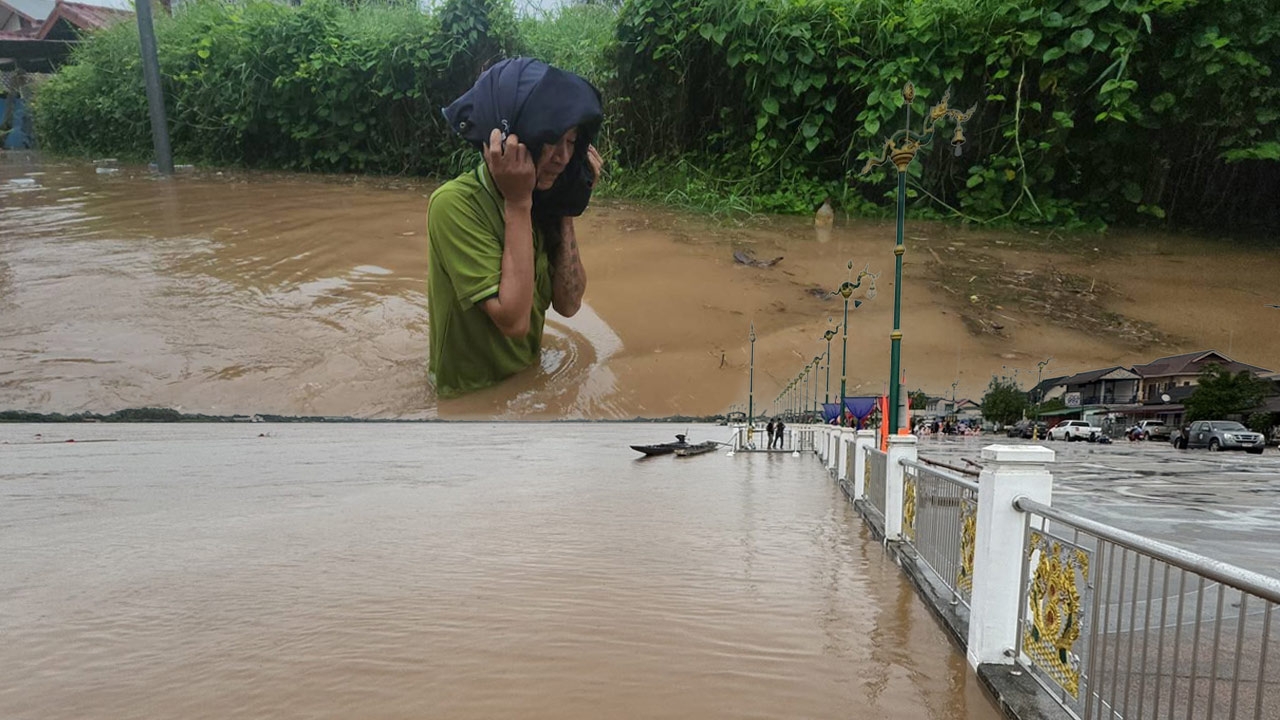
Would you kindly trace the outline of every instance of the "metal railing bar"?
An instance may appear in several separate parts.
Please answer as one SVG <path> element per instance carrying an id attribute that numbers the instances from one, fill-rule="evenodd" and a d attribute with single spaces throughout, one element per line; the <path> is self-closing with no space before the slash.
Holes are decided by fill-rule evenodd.
<path id="1" fill-rule="evenodd" d="M 1237 627 L 1237 639 L 1235 651 L 1235 665 L 1232 675 L 1233 681 L 1230 708 L 1228 717 L 1234 719 L 1236 715 L 1240 682 L 1240 670 L 1243 652 L 1243 641 L 1245 629 L 1247 597 L 1246 592 L 1240 591 L 1239 620 Z"/>
<path id="2" fill-rule="evenodd" d="M 1171 673 L 1169 706 L 1171 710 L 1176 706 L 1176 696 L 1178 671 L 1181 643 L 1181 633 L 1183 624 L 1184 601 L 1186 596 L 1185 585 L 1187 571 L 1180 568 L 1177 616 L 1177 622 L 1175 629 L 1174 641 L 1172 646 L 1173 652 L 1173 664 Z"/>
<path id="3" fill-rule="evenodd" d="M 976 477 L 980 476 L 980 472 L 966 468 L 962 468 L 939 461 L 918 457 L 917 462 L 944 468 L 961 474 Z"/>
<path id="4" fill-rule="evenodd" d="M 1138 709 L 1135 717 L 1143 717 L 1142 711 L 1145 704 L 1145 691 L 1146 679 L 1148 674 L 1147 665 L 1150 634 L 1150 626 L 1151 598 L 1154 587 L 1154 572 L 1155 560 L 1149 560 L 1148 564 L 1147 587 L 1147 601 L 1144 608 L 1144 627 L 1142 653 L 1140 665 L 1141 674 L 1138 691 Z M 1162 635 L 1164 630 L 1162 626 L 1158 632 Z"/>
<path id="5" fill-rule="evenodd" d="M 961 487 L 977 492 L 979 488 L 978 483 L 971 480 L 944 472 L 929 466 L 931 462 L 918 460 L 914 461 L 903 457 L 899 462 L 904 468 L 911 468 L 918 471 L 922 470 L 934 476 L 945 480 Z"/>
<path id="6" fill-rule="evenodd" d="M 1085 683 L 1086 688 L 1084 714 L 1085 718 L 1092 720 L 1093 701 L 1097 694 L 1094 690 L 1094 681 L 1102 652 L 1098 644 L 1100 637 L 1105 643 L 1105 634 L 1101 632 L 1098 619 L 1102 610 L 1102 602 L 1101 583 L 1099 579 L 1099 574 L 1104 566 L 1100 548 L 1095 556 L 1097 561 L 1094 566 L 1094 574 L 1093 583 L 1094 587 L 1091 617 L 1093 621 L 1090 628 L 1089 651 L 1086 668 Z"/>
<path id="7" fill-rule="evenodd" d="M 1269 639 L 1272 610 L 1272 603 L 1268 601 L 1264 603 L 1264 616 L 1258 674 L 1257 689 L 1255 697 L 1255 707 L 1254 720 L 1262 720 L 1263 696 L 1265 685 L 1265 672 L 1267 653 L 1267 647 Z"/>
<path id="8" fill-rule="evenodd" d="M 1213 645 L 1209 690 L 1208 694 L 1209 708 L 1207 720 L 1213 720 L 1215 706 L 1217 674 L 1221 640 L 1222 617 L 1225 598 L 1225 591 L 1220 589 L 1217 594 L 1217 608 L 1214 620 Z"/>
<path id="9" fill-rule="evenodd" d="M 1133 595 L 1130 611 L 1130 621 L 1128 637 L 1128 642 L 1124 699 L 1124 715 L 1129 716 L 1129 702 L 1133 671 L 1134 647 L 1136 639 L 1136 620 L 1138 585 L 1143 557 L 1135 552 L 1135 560 L 1133 578 Z M 1146 630 L 1144 626 L 1144 635 Z"/>
<path id="10" fill-rule="evenodd" d="M 1112 680 L 1110 698 L 1113 708 L 1117 707 L 1117 696 L 1119 681 L 1119 665 L 1120 659 L 1119 646 L 1121 641 L 1120 630 L 1123 620 L 1123 612 L 1125 592 L 1126 588 L 1124 582 L 1127 571 L 1127 557 L 1130 552 L 1127 548 L 1121 547 L 1121 562 L 1119 574 L 1119 599 L 1117 603 L 1117 622 L 1115 640 L 1114 656 L 1111 680 Z M 1132 636 L 1132 628 L 1130 628 L 1130 640 Z"/>
<path id="11" fill-rule="evenodd" d="M 1168 599 L 1169 575 L 1171 565 L 1162 562 L 1163 566 L 1162 595 L 1162 604 L 1160 616 L 1160 628 L 1158 638 L 1156 677 L 1156 683 L 1153 695 L 1153 717 L 1159 717 L 1159 713 L 1163 672 L 1163 659 L 1164 639 L 1166 626 Z M 1140 703 L 1138 716 L 1142 715 L 1142 703 Z"/>
<path id="12" fill-rule="evenodd" d="M 1051 507 L 1020 496 L 1013 501 L 1014 507 L 1024 512 L 1032 512 L 1068 525 L 1077 527 L 1097 537 L 1171 564 L 1194 572 L 1200 575 L 1275 603 L 1280 603 L 1280 579 L 1273 578 L 1117 528 L 1068 512 Z"/>
<path id="13" fill-rule="evenodd" d="M 1189 686 L 1187 706 L 1187 720 L 1192 720 L 1195 706 L 1195 690 L 1197 682 L 1197 670 L 1199 662 L 1199 642 L 1205 582 L 1204 576 L 1198 576 L 1198 584 L 1195 616 L 1196 620 L 1194 628 L 1191 657 L 1192 661 L 1192 666 L 1189 679 Z"/>

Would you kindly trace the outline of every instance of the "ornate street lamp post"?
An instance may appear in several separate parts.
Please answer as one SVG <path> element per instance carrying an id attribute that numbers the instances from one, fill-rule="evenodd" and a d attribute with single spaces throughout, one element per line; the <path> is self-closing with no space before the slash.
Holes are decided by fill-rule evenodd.
<path id="1" fill-rule="evenodd" d="M 817 390 L 817 372 L 820 365 L 821 357 L 820 355 L 815 355 L 813 359 L 812 364 L 814 377 L 813 384 L 813 405 L 812 405 L 814 417 L 820 417 L 820 408 L 818 407 Z"/>
<path id="2" fill-rule="evenodd" d="M 749 394 L 747 424 L 748 428 L 753 427 L 754 412 L 753 401 L 754 352 L 754 344 L 757 338 L 754 328 L 753 320 L 750 325 L 749 335 L 750 345 L 749 380 Z"/>
<path id="3" fill-rule="evenodd" d="M 909 82 L 903 90 L 905 113 L 904 129 L 897 131 L 885 142 L 881 157 L 869 159 L 861 172 L 866 175 L 873 168 L 891 160 L 897 170 L 897 221 L 895 253 L 895 285 L 894 324 L 891 336 L 891 360 L 889 392 L 888 425 L 890 435 L 899 431 L 900 361 L 900 345 L 902 336 L 900 321 L 903 257 L 905 250 L 903 237 L 904 233 L 907 170 L 919 150 L 931 144 L 939 122 L 949 118 L 956 123 L 951 142 L 957 157 L 964 142 L 963 123 L 969 120 L 976 108 L 976 104 L 964 113 L 949 107 L 950 91 L 945 92 L 940 102 L 932 107 L 925 117 L 920 134 L 911 132 L 911 109 L 915 96 L 915 87 Z"/>
<path id="4" fill-rule="evenodd" d="M 831 361 L 830 346 L 831 340 L 837 332 L 830 328 L 824 332 L 823 336 L 827 344 L 825 353 L 827 361 L 826 366 L 826 376 L 824 392 L 824 403 L 830 403 L 830 369 Z M 843 398 L 840 398 L 840 403 L 843 404 Z"/>
<path id="5" fill-rule="evenodd" d="M 1048 365 L 1053 358 L 1051 357 L 1037 363 L 1038 370 L 1037 383 L 1037 388 L 1038 392 L 1036 412 L 1036 419 L 1039 420 L 1041 413 L 1041 407 L 1043 403 L 1043 398 L 1044 390 L 1040 387 L 1044 367 Z"/>
<path id="6" fill-rule="evenodd" d="M 839 403 L 843 405 L 846 390 L 847 376 L 847 351 L 849 302 L 854 290 L 858 289 L 865 278 L 870 278 L 870 286 L 866 292 L 867 299 L 875 298 L 875 281 L 879 274 L 871 274 L 865 266 L 856 277 L 856 281 L 847 278 L 831 295 L 840 294 L 844 300 L 844 310 L 842 326 L 842 365 Z M 850 277 L 852 277 L 853 260 L 850 260 L 847 265 Z M 854 308 L 857 309 L 862 304 L 863 300 L 854 300 Z"/>
<path id="7" fill-rule="evenodd" d="M 803 383 L 800 401 L 801 422 L 803 422 L 808 411 L 809 391 L 809 373 L 810 367 L 807 363 L 802 372 Z"/>

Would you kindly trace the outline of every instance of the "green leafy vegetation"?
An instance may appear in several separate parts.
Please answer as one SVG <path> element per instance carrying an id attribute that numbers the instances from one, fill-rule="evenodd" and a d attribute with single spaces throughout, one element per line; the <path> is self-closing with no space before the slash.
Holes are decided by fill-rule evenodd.
<path id="1" fill-rule="evenodd" d="M 960 157 L 952 153 L 950 124 L 910 167 L 908 196 L 913 216 L 1082 228 L 1141 223 L 1241 232 L 1280 227 L 1280 41 L 1280 13 L 1254 0 L 641 0 L 575 3 L 541 14 L 518 18 L 509 0 L 446 0 L 426 13 L 411 4 L 307 0 L 299 8 L 258 0 L 237 3 L 197 0 L 156 21 L 174 149 L 184 161 L 311 170 L 449 175 L 474 159 L 444 126 L 439 111 L 495 59 L 522 52 L 583 74 L 605 92 L 606 118 L 600 143 L 609 161 L 603 192 L 716 213 L 809 213 L 827 196 L 846 213 L 877 216 L 893 211 L 894 181 L 885 165 L 861 176 L 866 159 L 879 156 L 886 138 L 905 124 L 901 89 L 908 80 L 916 84 L 915 121 L 950 88 L 953 108 L 976 107 Z M 37 128 L 44 146 L 64 154 L 149 156 L 151 147 L 135 28 L 128 22 L 94 34 L 36 97 Z"/>
<path id="2" fill-rule="evenodd" d="M 1004 425 L 1012 424 L 1024 417 L 1028 407 L 1028 403 L 1025 393 L 1014 379 L 1005 377 L 993 377 L 989 384 L 987 391 L 982 400 L 982 414 L 985 419 Z"/>
<path id="3" fill-rule="evenodd" d="M 1242 0 L 945 0 L 924 3 L 877 0 L 632 0 L 624 5 L 618 28 L 619 152 L 628 165 L 706 157 L 703 170 L 751 197 L 756 210 L 807 211 L 829 195 L 850 213 L 871 213 L 889 208 L 893 182 L 884 168 L 861 177 L 863 161 L 879 154 L 885 137 L 905 125 L 901 89 L 908 80 L 917 85 L 916 119 L 950 87 L 954 106 L 977 105 L 962 156 L 955 157 L 945 137 L 918 156 L 909 177 L 911 205 L 921 214 L 952 214 L 975 220 L 1095 227 L 1114 222 L 1159 222 L 1219 228 L 1276 227 L 1280 214 L 1272 200 L 1280 185 L 1280 167 L 1271 157 L 1280 151 L 1280 86 L 1273 75 L 1280 64 L 1280 16 L 1265 4 Z"/>
<path id="4" fill-rule="evenodd" d="M 431 15 L 406 6 L 346 5 L 334 0 L 316 0 L 295 8 L 270 2 L 225 3 L 210 1 L 187 4 L 174 17 L 158 16 L 156 27 L 174 154 L 187 161 L 310 170 L 403 173 L 447 172 L 456 167 L 461 146 L 444 125 L 439 109 L 469 87 L 486 63 L 516 51 L 516 23 L 508 3 L 449 0 Z M 141 73 L 136 26 L 124 22 L 98 33 L 77 49 L 74 60 L 40 88 L 35 103 L 41 142 L 55 151 L 89 155 L 107 153 L 146 158 L 150 154 L 151 138 Z"/>
<path id="5" fill-rule="evenodd" d="M 1243 370 L 1235 374 L 1216 364 L 1210 364 L 1201 371 L 1195 391 L 1185 400 L 1186 421 L 1211 420 L 1220 420 L 1252 410 L 1260 404 L 1268 389 L 1267 383 L 1254 377 L 1249 371 Z"/>

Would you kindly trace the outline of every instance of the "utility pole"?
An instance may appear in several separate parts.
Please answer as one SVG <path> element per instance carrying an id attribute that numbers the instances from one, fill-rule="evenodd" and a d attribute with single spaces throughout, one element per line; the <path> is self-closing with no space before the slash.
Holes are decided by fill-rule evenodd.
<path id="1" fill-rule="evenodd" d="M 174 168 L 168 132 L 152 16 L 151 0 L 137 0 L 136 11 L 139 32 L 142 64 L 149 109 L 157 167 L 160 173 L 167 176 L 172 175 Z"/>

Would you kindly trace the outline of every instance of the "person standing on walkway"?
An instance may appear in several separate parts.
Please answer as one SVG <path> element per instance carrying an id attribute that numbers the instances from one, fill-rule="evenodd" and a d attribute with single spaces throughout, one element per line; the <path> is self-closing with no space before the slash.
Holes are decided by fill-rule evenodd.
<path id="1" fill-rule="evenodd" d="M 773 449 L 774 443 L 775 422 L 771 420 L 767 423 L 766 429 L 768 440 L 768 449 Z"/>
<path id="2" fill-rule="evenodd" d="M 780 419 L 775 427 L 775 435 L 776 441 L 775 446 L 779 449 L 785 449 L 784 435 L 785 429 L 785 425 Z"/>
<path id="3" fill-rule="evenodd" d="M 454 397 L 492 385 L 538 362 L 547 307 L 568 318 L 579 311 L 586 285 L 573 219 L 585 210 L 603 161 L 592 144 L 603 118 L 599 92 L 581 77 L 526 57 L 500 61 L 484 73 L 470 90 L 442 111 L 450 127 L 482 152 L 483 163 L 435 190 L 428 203 L 428 298 L 430 343 L 429 376 L 440 398 Z"/>

